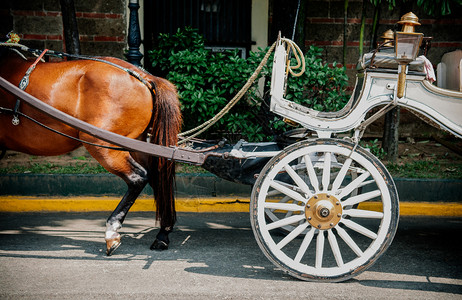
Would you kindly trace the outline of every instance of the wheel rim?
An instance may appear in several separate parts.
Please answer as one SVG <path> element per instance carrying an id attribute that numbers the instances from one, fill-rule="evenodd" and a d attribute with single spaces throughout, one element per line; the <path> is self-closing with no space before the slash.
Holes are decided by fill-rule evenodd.
<path id="1" fill-rule="evenodd" d="M 295 277 L 310 280 L 344 280 L 370 266 L 390 244 L 397 227 L 398 209 L 396 189 L 392 180 L 385 168 L 376 158 L 361 148 L 352 153 L 353 145 L 343 141 L 330 139 L 313 142 L 305 142 L 289 147 L 269 162 L 258 179 L 252 194 L 251 215 L 254 232 L 261 248 L 271 261 Z M 283 235 L 279 229 L 285 229 Z"/>

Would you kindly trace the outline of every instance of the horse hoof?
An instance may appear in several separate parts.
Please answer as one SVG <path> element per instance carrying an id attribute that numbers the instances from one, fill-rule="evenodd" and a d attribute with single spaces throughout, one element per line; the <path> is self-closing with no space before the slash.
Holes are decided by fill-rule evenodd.
<path id="1" fill-rule="evenodd" d="M 159 250 L 157 251 L 167 250 L 169 246 L 166 242 L 156 239 L 153 243 L 150 248 L 152 250 Z"/>
<path id="2" fill-rule="evenodd" d="M 122 237 L 118 236 L 117 237 L 109 239 L 104 239 L 106 240 L 107 250 L 106 252 L 107 256 L 111 256 L 114 251 L 120 246 L 121 242 L 121 238 Z"/>

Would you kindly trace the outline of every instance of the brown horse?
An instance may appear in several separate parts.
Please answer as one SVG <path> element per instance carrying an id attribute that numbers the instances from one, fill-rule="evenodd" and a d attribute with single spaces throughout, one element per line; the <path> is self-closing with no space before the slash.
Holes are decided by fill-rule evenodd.
<path id="1" fill-rule="evenodd" d="M 108 63 L 90 60 L 78 60 L 58 62 L 38 62 L 35 69 L 31 72 L 29 83 L 25 91 L 48 104 L 74 117 L 98 127 L 133 139 L 148 140 L 153 143 L 166 146 L 175 145 L 181 125 L 181 116 L 179 103 L 175 87 L 164 79 L 153 76 L 124 61 L 113 58 L 102 58 L 111 63 L 136 72 L 144 79 L 144 83 L 127 72 Z M 108 256 L 120 245 L 120 236 L 118 232 L 130 208 L 148 182 L 153 189 L 156 202 L 156 216 L 161 226 L 151 249 L 167 250 L 169 241 L 168 236 L 176 220 L 173 185 L 174 181 L 174 163 L 168 160 L 138 153 L 133 153 L 95 146 L 83 143 L 90 154 L 108 171 L 122 178 L 128 186 L 128 190 L 107 221 L 105 238 Z M 81 142 L 68 138 L 48 130 L 19 115 L 19 125 L 12 125 L 13 115 L 4 110 L 0 115 L 0 148 L 23 152 L 28 154 L 49 156 L 67 153 L 81 146 Z M 104 146 L 112 145 L 68 126 L 43 114 L 25 103 L 20 103 L 19 108 L 20 112 L 58 131 L 78 139 Z M 17 86 L 34 60 L 25 60 L 14 53 L 9 53 L 0 57 L 0 76 Z M 0 108 L 14 109 L 17 102 L 13 96 L 0 88 Z"/>

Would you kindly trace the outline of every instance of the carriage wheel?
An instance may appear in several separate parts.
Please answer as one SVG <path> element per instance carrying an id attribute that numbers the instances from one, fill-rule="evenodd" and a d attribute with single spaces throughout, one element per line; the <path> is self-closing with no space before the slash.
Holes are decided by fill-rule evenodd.
<path id="1" fill-rule="evenodd" d="M 320 139 L 313 141 L 304 141 L 290 146 L 269 161 L 262 171 L 252 191 L 250 210 L 252 228 L 259 246 L 267 257 L 276 265 L 293 276 L 304 280 L 319 281 L 343 281 L 359 274 L 372 265 L 391 243 L 397 228 L 399 213 L 398 197 L 394 183 L 389 173 L 380 161 L 366 150 L 358 146 L 353 152 L 354 144 L 343 140 L 331 139 Z"/>

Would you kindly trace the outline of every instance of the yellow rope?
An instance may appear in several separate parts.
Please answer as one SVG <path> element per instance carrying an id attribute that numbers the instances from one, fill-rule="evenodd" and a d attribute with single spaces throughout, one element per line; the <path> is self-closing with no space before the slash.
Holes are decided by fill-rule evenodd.
<path id="1" fill-rule="evenodd" d="M 228 103 L 225 107 L 212 118 L 200 125 L 192 129 L 185 132 L 179 134 L 180 137 L 196 132 L 190 136 L 178 142 L 178 144 L 182 144 L 188 141 L 202 133 L 212 126 L 228 112 L 245 94 L 248 90 L 261 71 L 263 67 L 266 63 L 271 53 L 274 49 L 276 45 L 276 41 L 270 48 L 261 62 L 250 78 L 248 79 L 246 83 L 233 98 Z"/>

